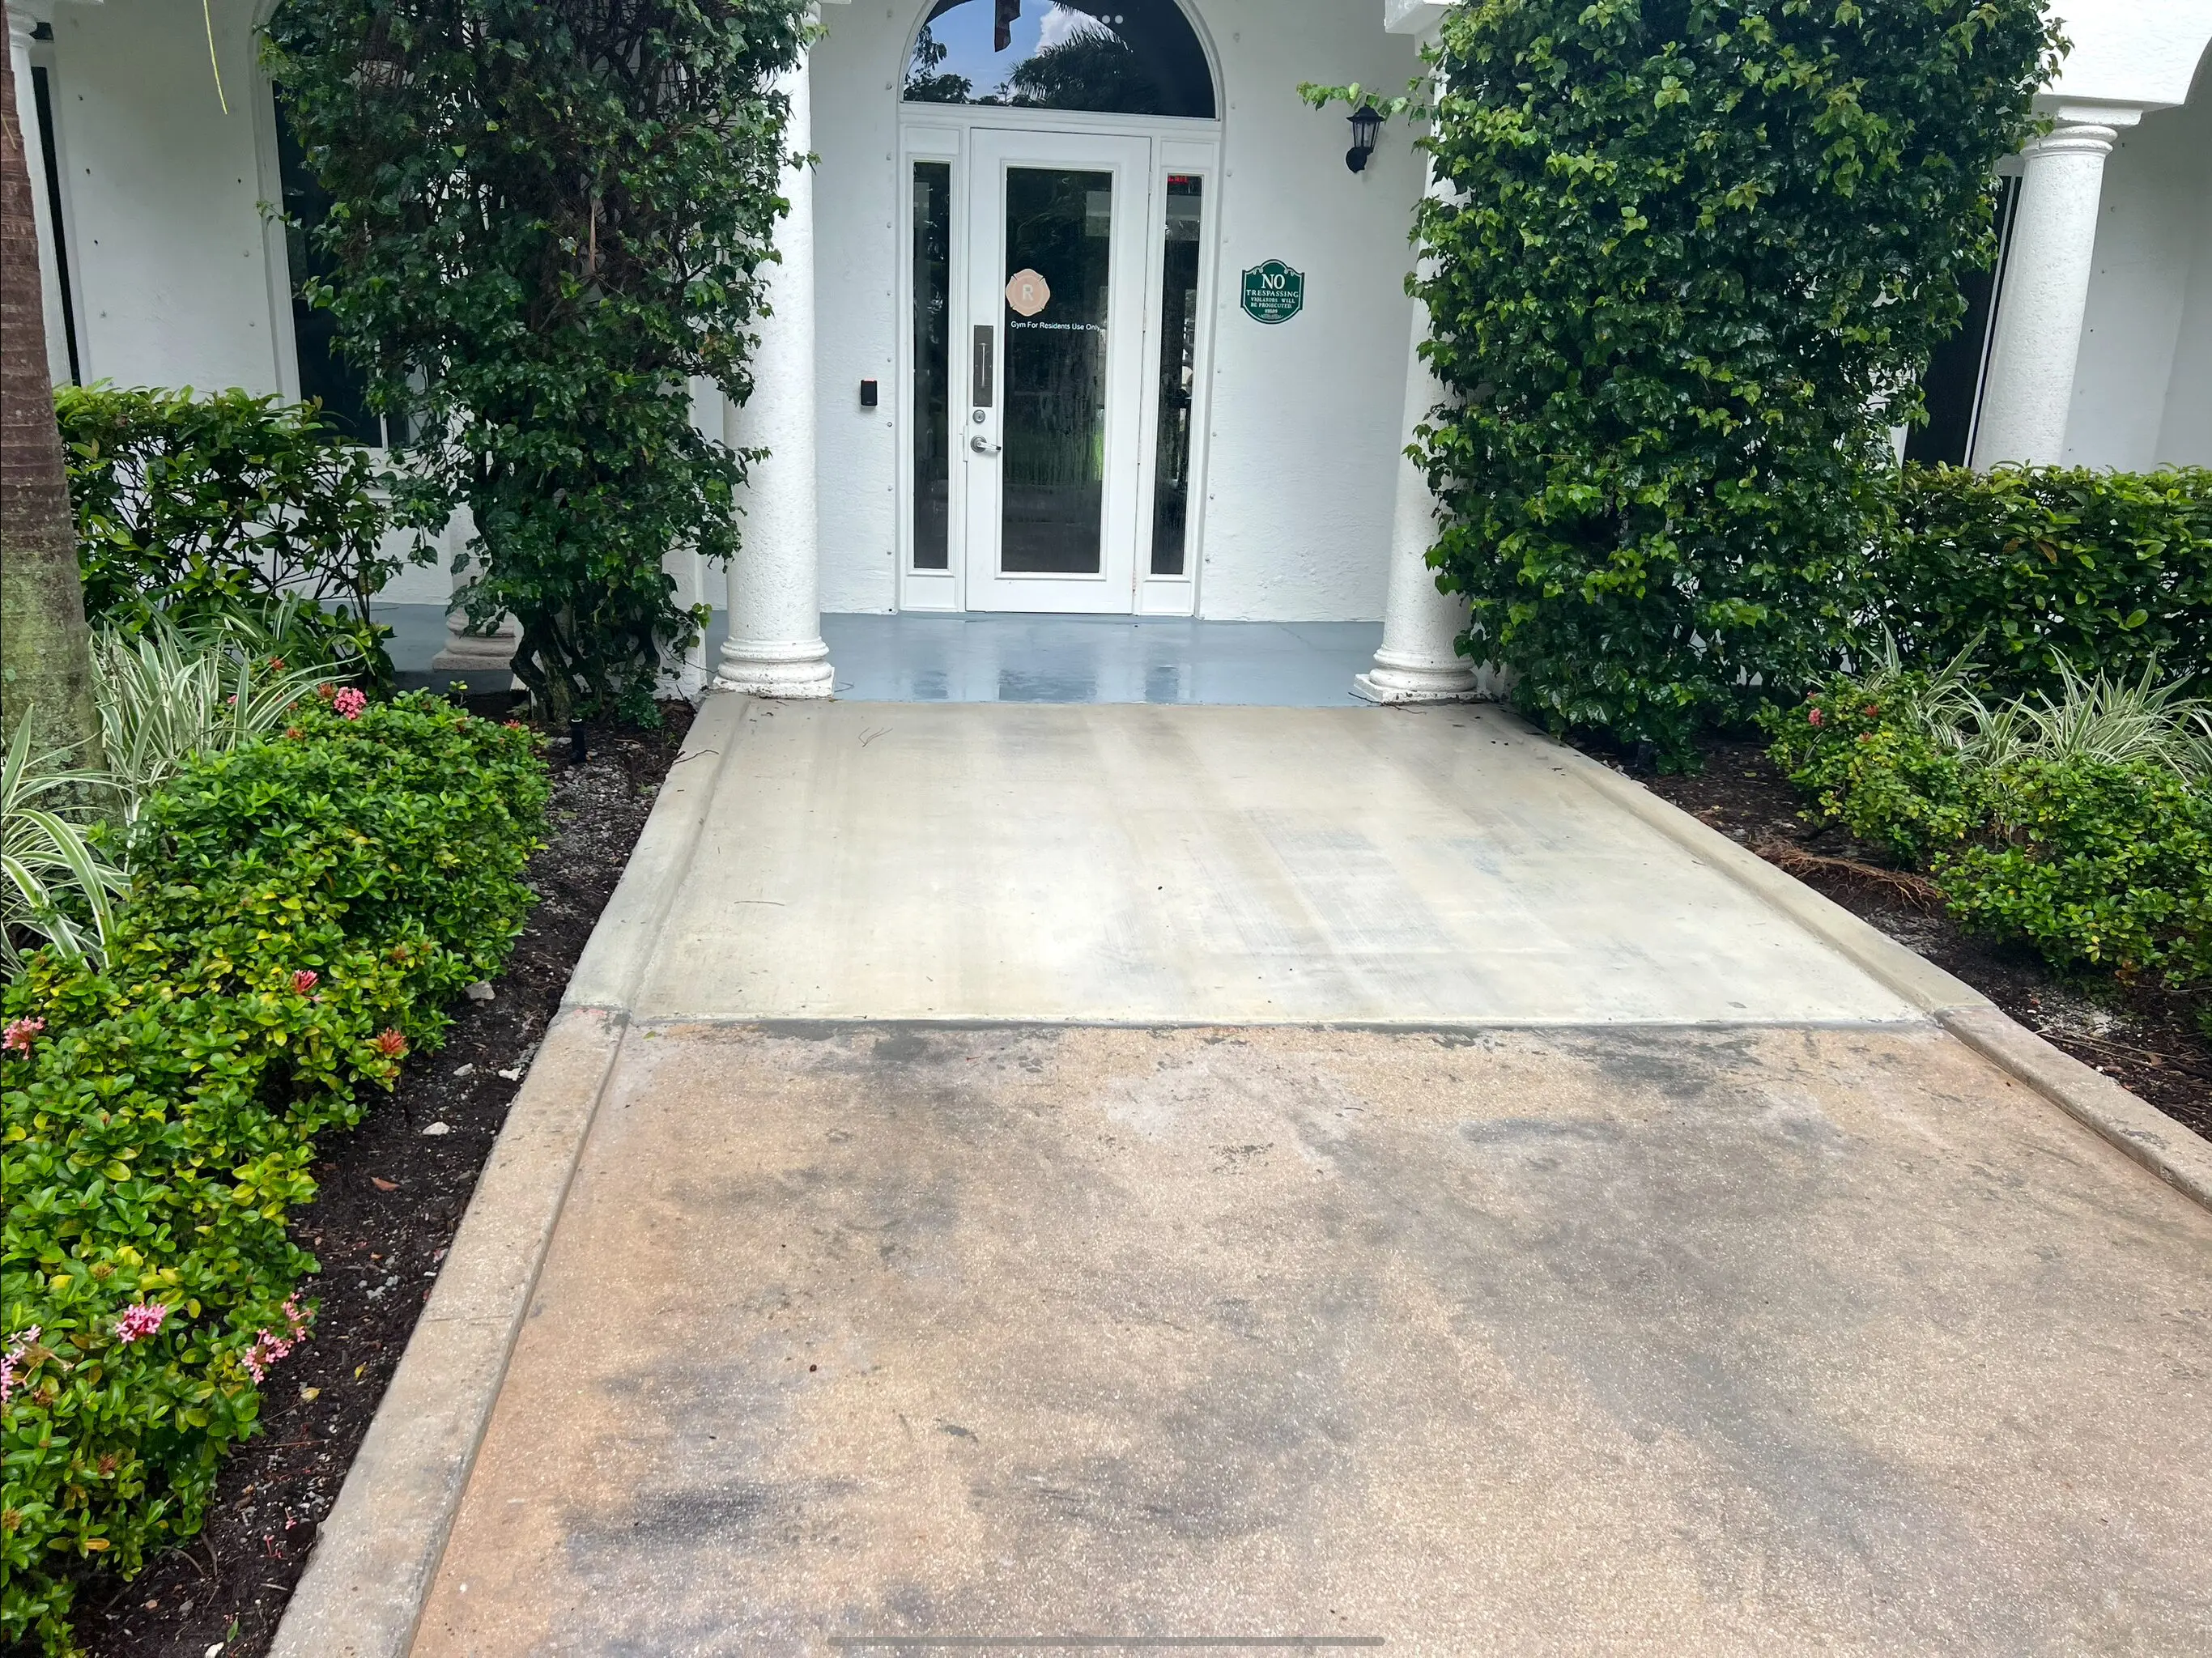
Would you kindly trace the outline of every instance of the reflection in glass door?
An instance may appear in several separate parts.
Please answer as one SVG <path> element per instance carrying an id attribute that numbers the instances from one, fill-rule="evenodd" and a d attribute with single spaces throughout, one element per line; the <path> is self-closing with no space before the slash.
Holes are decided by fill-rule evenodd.
<path id="1" fill-rule="evenodd" d="M 1126 612 L 1133 609 L 1139 515 L 1139 447 L 1152 142 L 1141 137 L 973 129 L 967 192 L 969 317 L 964 408 L 956 404 L 956 448 L 963 470 L 967 609 Z"/>
<path id="2" fill-rule="evenodd" d="M 1104 476 L 1114 177 L 1110 173 L 1010 166 L 1005 175 L 1004 429 L 1000 570 L 1008 573 L 1100 574 Z"/>

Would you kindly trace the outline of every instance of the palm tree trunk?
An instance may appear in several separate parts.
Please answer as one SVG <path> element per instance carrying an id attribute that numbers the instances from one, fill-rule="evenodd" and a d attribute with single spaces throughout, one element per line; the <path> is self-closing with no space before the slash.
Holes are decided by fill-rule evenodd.
<path id="1" fill-rule="evenodd" d="M 25 141 L 12 64 L 0 74 L 0 730 L 9 734 L 36 709 L 38 748 L 68 747 L 75 766 L 97 769 L 105 763 L 91 676 L 89 646 L 74 523 L 48 367 L 40 261 Z M 5 0 L 0 0 L 0 29 L 6 22 Z"/>

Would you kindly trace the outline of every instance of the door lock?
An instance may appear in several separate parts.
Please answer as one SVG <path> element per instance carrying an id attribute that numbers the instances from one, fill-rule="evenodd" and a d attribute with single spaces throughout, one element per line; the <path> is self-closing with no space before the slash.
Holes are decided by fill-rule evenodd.
<path id="1" fill-rule="evenodd" d="M 989 440 L 981 432 L 971 435 L 969 441 L 971 451 L 982 456 L 995 456 L 1000 452 L 1001 446 Z"/>

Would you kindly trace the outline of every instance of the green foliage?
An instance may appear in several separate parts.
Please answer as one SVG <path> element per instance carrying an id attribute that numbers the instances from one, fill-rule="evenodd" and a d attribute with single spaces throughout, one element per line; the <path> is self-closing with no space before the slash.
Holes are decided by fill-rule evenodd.
<path id="1" fill-rule="evenodd" d="M 2137 474 L 2053 467 L 1990 471 L 1907 465 L 1903 474 L 1898 523 L 1882 546 L 1877 572 L 1878 615 L 1909 655 L 1923 659 L 1950 655 L 1975 643 L 1991 689 L 2002 694 L 2063 690 L 2063 669 L 2125 679 L 2144 673 L 2154 661 L 2200 671 L 2212 661 L 2212 470 L 2185 469 Z"/>
<path id="2" fill-rule="evenodd" d="M 1823 815 L 1843 823 L 1855 836 L 1906 866 L 1919 866 L 1933 852 L 1964 841 L 1987 820 L 1989 805 L 1983 773 L 1926 721 L 1912 716 L 1911 701 L 1927 689 L 1924 677 L 1911 676 L 1893 685 L 1888 701 L 1848 680 L 1832 683 L 1796 707 L 1766 711 L 1759 721 L 1773 739 L 1769 751 L 1797 788 L 1814 798 Z"/>
<path id="3" fill-rule="evenodd" d="M 2159 970 L 2175 985 L 2212 977 L 2212 786 L 2183 779 L 2160 764 L 2034 759 L 2008 767 L 2002 774 L 1996 817 L 2000 837 L 1939 859 L 1936 872 L 1952 913 L 1968 928 L 2029 943 L 2058 966 L 2092 965 L 2131 974 Z"/>
<path id="4" fill-rule="evenodd" d="M 2181 698 L 2179 682 L 2157 685 L 2154 664 L 2133 683 L 2081 677 L 2060 658 L 2057 695 L 1984 703 L 1964 655 L 1935 674 L 1905 668 L 1893 641 L 1867 674 L 1833 677 L 1799 707 L 1763 714 L 1771 756 L 1822 814 L 1905 865 L 1932 869 L 1950 910 L 1965 926 L 2032 944 L 2058 967 L 2095 966 L 2130 974 L 2158 969 L 2176 984 L 2212 976 L 2212 705 Z"/>
<path id="5" fill-rule="evenodd" d="M 688 382 L 704 377 L 741 402 L 753 392 L 746 363 L 776 216 L 787 103 L 775 80 L 798 63 L 806 34 L 804 0 L 653 0 L 595 9 L 558 0 L 284 0 L 268 27 L 272 64 L 295 131 L 333 205 L 315 237 L 337 273 L 309 295 L 334 315 L 339 347 L 367 370 L 371 405 L 404 422 L 419 476 L 475 517 L 466 613 L 480 623 L 508 611 L 522 624 L 517 671 L 553 717 L 603 709 L 647 718 L 663 659 L 690 643 L 702 616 L 676 608 L 663 557 L 683 550 L 725 562 L 738 544 L 733 504 L 750 460 L 693 428 Z"/>
<path id="6" fill-rule="evenodd" d="M 1442 27 L 1429 149 L 1448 191 L 1426 197 L 1418 219 L 1431 362 L 1449 395 L 1417 446 L 1445 519 L 1431 561 L 1474 606 L 1467 650 L 1516 671 L 1516 701 L 1553 728 L 1601 727 L 1682 760 L 1700 723 L 1735 717 L 1771 688 L 1802 688 L 1829 661 L 1861 606 L 1863 551 L 1885 526 L 1893 471 L 1887 428 L 1919 416 L 1917 374 L 1964 314 L 1959 277 L 1990 262 L 1993 167 L 2030 131 L 2029 96 L 2052 64 L 2057 44 L 2034 0 L 1914 0 L 1866 8 L 1844 0 L 1479 0 L 1454 9 Z"/>
<path id="7" fill-rule="evenodd" d="M 376 683 L 389 685 L 392 670 L 382 643 L 388 632 L 370 620 L 370 601 L 409 558 L 420 562 L 431 556 L 420 532 L 441 521 L 368 451 L 326 422 L 317 408 L 233 390 L 200 398 L 190 391 L 117 390 L 106 386 L 58 387 L 55 395 L 78 530 L 88 615 L 94 623 L 131 628 L 155 613 L 185 629 L 273 615 L 287 594 L 295 603 L 281 612 L 295 635 L 306 635 L 318 652 Z M 411 550 L 395 554 L 393 531 L 416 533 Z"/>
<path id="8" fill-rule="evenodd" d="M 265 655 L 226 628 L 187 635 L 155 614 L 134 632 L 103 629 L 94 635 L 93 660 L 108 772 L 125 824 L 132 821 L 152 791 L 177 773 L 191 756 L 225 753 L 287 724 L 295 703 L 333 677 L 325 665 L 289 666 L 282 657 Z"/>
<path id="9" fill-rule="evenodd" d="M 102 845 L 85 803 L 102 798 L 107 780 L 103 773 L 67 768 L 59 755 L 37 746 L 39 726 L 34 711 L 19 724 L 0 758 L 0 968 L 11 972 L 20 966 L 24 949 L 45 940 L 58 957 L 100 957 L 111 920 L 111 899 L 124 886 L 124 876 Z"/>
<path id="10" fill-rule="evenodd" d="M 296 1288 L 315 1263 L 287 1236 L 287 1215 L 312 1196 L 315 1133 L 354 1122 L 395 1079 L 402 1054 L 441 1038 L 445 1002 L 464 984 L 497 971 L 531 900 L 520 876 L 541 827 L 547 786 L 531 738 L 422 695 L 344 714 L 311 701 L 282 736 L 191 762 L 148 802 L 137 831 L 140 875 L 114 926 L 105 969 L 42 951 L 0 1000 L 0 1017 L 44 1022 L 0 1058 L 7 1221 L 0 1281 L 13 1373 L 6 1410 L 6 1588 L 0 1594 L 0 1635 L 65 1652 L 70 1597 L 91 1570 L 135 1573 L 149 1551 L 191 1537 L 201 1523 L 222 1451 L 254 1430 L 260 1378 L 312 1317 Z M 167 1309 L 152 1333 L 125 1340 L 132 1307 Z"/>

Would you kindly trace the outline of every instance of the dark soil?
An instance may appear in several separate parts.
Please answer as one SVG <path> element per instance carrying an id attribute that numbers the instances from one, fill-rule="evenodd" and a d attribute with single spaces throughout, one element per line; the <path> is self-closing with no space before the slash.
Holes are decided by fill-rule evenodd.
<path id="1" fill-rule="evenodd" d="M 550 744 L 553 790 L 548 847 L 532 862 L 529 878 L 541 896 L 490 1003 L 461 1003 L 443 1048 L 409 1065 L 394 1096 L 352 1133 L 324 1139 L 317 1200 L 296 1217 L 293 1234 L 322 1264 L 307 1293 L 320 1303 L 312 1336 L 264 1388 L 260 1433 L 226 1460 L 204 1531 L 189 1546 L 157 1558 L 131 1583 L 88 1583 L 75 1613 L 77 1638 L 99 1658 L 236 1658 L 265 1652 L 323 1518 L 328 1513 L 406 1344 L 525 1070 L 631 850 L 692 716 L 688 705 L 672 703 L 660 732 L 589 731 L 584 764 L 571 765 L 565 736 Z M 475 712 L 506 714 L 505 699 L 470 699 Z"/>
<path id="2" fill-rule="evenodd" d="M 2172 991 L 2154 981 L 2123 983 L 2109 976 L 2061 975 L 2031 951 L 1964 933 L 1925 890 L 1881 873 L 1881 855 L 1857 843 L 1838 825 L 1814 825 L 1801 817 L 1805 804 L 1755 742 L 1715 741 L 1707 744 L 1701 774 L 1644 778 L 1654 792 L 1788 869 L 1817 890 L 1986 995 L 2010 1016 L 2069 1054 L 2100 1070 L 2197 1133 L 2212 1138 L 2212 1048 L 2196 1021 L 2212 993 Z M 1805 854 L 1834 862 L 1809 864 Z"/>

